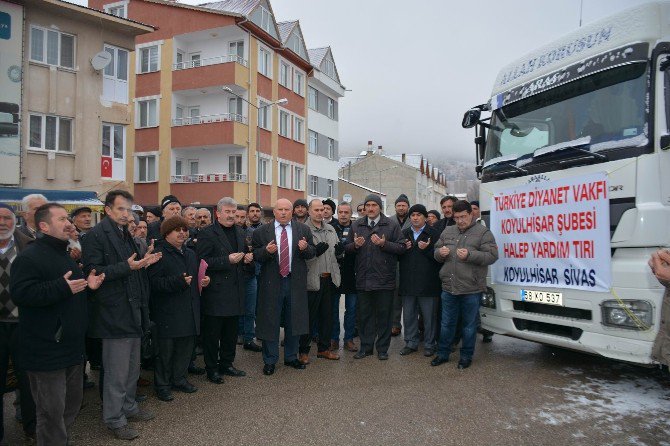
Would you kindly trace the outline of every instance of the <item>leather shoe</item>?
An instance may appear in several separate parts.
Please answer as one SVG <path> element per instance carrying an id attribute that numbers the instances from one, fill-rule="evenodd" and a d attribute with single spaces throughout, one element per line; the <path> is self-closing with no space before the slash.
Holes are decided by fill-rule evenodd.
<path id="1" fill-rule="evenodd" d="M 367 352 L 360 350 L 362 351 L 358 351 L 354 356 L 354 359 L 361 359 L 366 357 L 367 356 L 371 356 L 372 354 L 372 352 Z"/>
<path id="2" fill-rule="evenodd" d="M 457 366 L 458 369 L 462 370 L 470 367 L 472 362 L 471 360 L 460 360 Z"/>
<path id="3" fill-rule="evenodd" d="M 175 399 L 174 398 L 174 397 L 170 391 L 165 389 L 161 389 L 156 391 L 156 397 L 160 400 L 165 402 L 169 402 Z"/>
<path id="4" fill-rule="evenodd" d="M 339 350 L 339 340 L 331 340 L 330 343 L 330 349 L 331 351 L 335 351 Z"/>
<path id="5" fill-rule="evenodd" d="M 401 355 L 403 356 L 408 355 L 417 351 L 417 349 L 411 348 L 406 346 L 401 349 L 400 354 Z"/>
<path id="6" fill-rule="evenodd" d="M 187 381 L 183 381 L 185 382 L 178 384 L 174 384 L 172 385 L 172 389 L 186 393 L 193 393 L 197 391 L 197 387 Z"/>
<path id="7" fill-rule="evenodd" d="M 298 358 L 299 362 L 305 365 L 309 364 L 310 363 L 309 359 L 309 355 L 304 353 L 300 353 Z"/>
<path id="8" fill-rule="evenodd" d="M 188 368 L 188 372 L 189 374 L 198 375 L 202 375 L 206 373 L 206 371 L 204 368 L 196 366 L 193 362 Z"/>
<path id="9" fill-rule="evenodd" d="M 425 349 L 423 354 L 424 354 L 425 357 L 430 357 L 434 355 L 435 353 L 433 349 Z"/>
<path id="10" fill-rule="evenodd" d="M 430 362 L 431 366 L 438 366 L 448 362 L 448 357 L 445 357 L 437 356 Z"/>
<path id="11" fill-rule="evenodd" d="M 207 375 L 207 379 L 211 382 L 215 384 L 223 384 L 224 381 L 222 376 L 217 372 L 208 372 Z"/>
<path id="12" fill-rule="evenodd" d="M 296 359 L 294 360 L 286 362 L 285 360 L 284 365 L 287 366 L 292 367 L 292 368 L 301 370 L 306 368 L 307 367 L 298 360 Z"/>
<path id="13" fill-rule="evenodd" d="M 260 352 L 262 351 L 262 347 L 257 344 L 253 341 L 252 341 L 244 344 L 243 348 L 246 350 L 252 351 L 255 352 Z"/>
<path id="14" fill-rule="evenodd" d="M 381 360 L 388 360 L 389 358 L 388 353 L 384 352 L 385 353 L 378 353 L 378 359 Z"/>
<path id="15" fill-rule="evenodd" d="M 275 370 L 275 365 L 273 364 L 265 364 L 263 368 L 263 374 L 268 376 L 274 374 Z"/>
<path id="16" fill-rule="evenodd" d="M 329 350 L 325 350 L 317 353 L 317 358 L 322 358 L 330 360 L 339 360 L 340 356 L 334 352 Z"/>
<path id="17" fill-rule="evenodd" d="M 231 366 L 230 367 L 219 369 L 219 373 L 224 375 L 236 377 L 242 377 L 246 376 L 246 372 L 243 371 L 235 368 L 236 367 Z"/>
<path id="18" fill-rule="evenodd" d="M 356 345 L 353 340 L 349 340 L 345 342 L 345 349 L 351 352 L 356 352 L 358 351 L 358 347 Z"/>
<path id="19" fill-rule="evenodd" d="M 393 327 L 391 332 L 391 336 L 395 337 L 401 334 L 401 328 L 399 327 Z"/>

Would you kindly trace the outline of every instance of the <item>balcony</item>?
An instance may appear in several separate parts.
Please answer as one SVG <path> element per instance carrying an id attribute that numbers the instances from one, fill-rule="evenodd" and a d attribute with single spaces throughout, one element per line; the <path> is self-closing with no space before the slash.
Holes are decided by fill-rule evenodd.
<path id="1" fill-rule="evenodd" d="M 173 127 L 177 126 L 192 125 L 205 124 L 219 122 L 225 122 L 232 121 L 241 123 L 247 125 L 247 117 L 239 114 L 231 113 L 224 113 L 222 114 L 217 114 L 189 117 L 177 118 L 172 120 Z"/>
<path id="2" fill-rule="evenodd" d="M 192 183 L 208 183 L 231 182 L 247 182 L 247 175 L 243 174 L 215 173 L 210 173 L 208 174 L 182 175 L 172 175 L 170 182 L 179 184 Z"/>
<path id="3" fill-rule="evenodd" d="M 248 61 L 239 56 L 235 55 L 230 55 L 226 56 L 218 56 L 195 60 L 178 63 L 173 64 L 173 71 L 195 68 L 206 66 L 233 62 L 241 65 L 248 68 Z"/>
<path id="4" fill-rule="evenodd" d="M 236 55 L 230 56 L 219 56 L 182 62 L 173 64 L 172 83 L 172 87 L 173 91 L 195 90 L 210 87 L 220 87 L 226 85 L 235 85 L 245 89 L 249 74 L 248 61 Z"/>
<path id="5" fill-rule="evenodd" d="M 215 147 L 228 146 L 247 147 L 248 127 L 246 124 L 246 118 L 238 115 L 241 120 L 239 121 L 232 118 L 237 115 L 231 115 L 230 119 L 220 119 L 204 121 L 204 116 L 193 118 L 180 118 L 184 121 L 200 120 L 200 124 L 175 124 L 171 130 L 171 144 L 173 148 Z"/>

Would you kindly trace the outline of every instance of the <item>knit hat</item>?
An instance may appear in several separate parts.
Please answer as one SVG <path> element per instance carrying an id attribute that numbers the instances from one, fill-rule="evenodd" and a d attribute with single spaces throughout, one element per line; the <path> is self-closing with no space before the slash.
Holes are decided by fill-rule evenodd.
<path id="1" fill-rule="evenodd" d="M 480 205 L 479 206 L 479 201 L 477 200 L 473 200 L 471 201 L 470 202 L 471 206 L 473 205 L 479 207 Z"/>
<path id="2" fill-rule="evenodd" d="M 416 212 L 421 213 L 426 219 L 428 215 L 426 208 L 423 204 L 416 204 L 412 206 L 411 206 L 408 213 L 409 216 Z"/>
<path id="3" fill-rule="evenodd" d="M 432 210 L 428 211 L 428 214 L 432 214 L 437 218 L 435 219 L 440 220 L 442 218 L 440 212 L 436 210 Z"/>
<path id="4" fill-rule="evenodd" d="M 294 201 L 293 208 L 294 209 L 299 206 L 304 206 L 302 207 L 308 208 L 308 204 L 306 200 L 301 198 Z"/>
<path id="5" fill-rule="evenodd" d="M 173 195 L 166 195 L 161 201 L 161 210 L 162 210 L 171 203 L 178 203 L 181 207 L 181 203 L 177 197 Z"/>
<path id="6" fill-rule="evenodd" d="M 405 202 L 409 207 L 410 203 L 408 198 L 405 194 L 401 194 L 395 201 L 395 204 L 397 204 L 400 202 Z"/>
<path id="7" fill-rule="evenodd" d="M 380 207 L 381 209 L 382 205 L 382 201 L 381 198 L 377 195 L 373 194 L 369 194 L 366 198 L 365 197 L 364 204 L 371 201 L 377 203 Z"/>
<path id="8" fill-rule="evenodd" d="M 188 229 L 188 222 L 185 218 L 178 216 L 173 216 L 163 221 L 160 227 L 160 234 L 164 239 L 166 235 L 179 228 L 184 228 Z"/>
<path id="9" fill-rule="evenodd" d="M 71 212 L 70 217 L 73 218 L 79 214 L 79 213 L 84 212 L 92 213 L 92 209 L 91 208 L 86 206 L 82 206 L 75 209 Z"/>
<path id="10" fill-rule="evenodd" d="M 329 198 L 322 201 L 323 205 L 326 206 L 326 205 L 330 207 L 333 214 L 334 212 L 335 214 L 336 206 L 335 202 Z"/>

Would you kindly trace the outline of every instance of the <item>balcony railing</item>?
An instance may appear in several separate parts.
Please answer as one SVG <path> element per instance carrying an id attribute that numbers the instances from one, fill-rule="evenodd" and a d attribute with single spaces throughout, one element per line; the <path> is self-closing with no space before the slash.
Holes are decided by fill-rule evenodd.
<path id="1" fill-rule="evenodd" d="M 248 61 L 239 56 L 235 55 L 228 55 L 226 56 L 218 56 L 182 62 L 173 64 L 173 71 L 194 68 L 211 65 L 233 62 L 236 62 L 248 68 Z"/>
<path id="2" fill-rule="evenodd" d="M 231 113 L 222 113 L 224 114 L 219 114 L 196 116 L 192 117 L 176 118 L 172 120 L 172 126 L 178 126 L 212 123 L 219 122 L 234 121 L 247 124 L 247 117 L 239 114 Z"/>
<path id="3" fill-rule="evenodd" d="M 247 182 L 247 176 L 243 174 L 231 173 L 211 173 L 209 174 L 181 175 L 171 175 L 171 183 L 209 183 L 233 181 L 236 182 Z"/>

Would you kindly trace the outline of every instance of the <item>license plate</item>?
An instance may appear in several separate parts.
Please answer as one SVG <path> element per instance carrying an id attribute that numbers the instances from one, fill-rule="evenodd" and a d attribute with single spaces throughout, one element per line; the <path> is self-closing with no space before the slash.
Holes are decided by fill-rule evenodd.
<path id="1" fill-rule="evenodd" d="M 533 302 L 552 305 L 563 306 L 562 297 L 562 293 L 540 291 L 528 290 L 521 290 L 521 301 Z"/>

